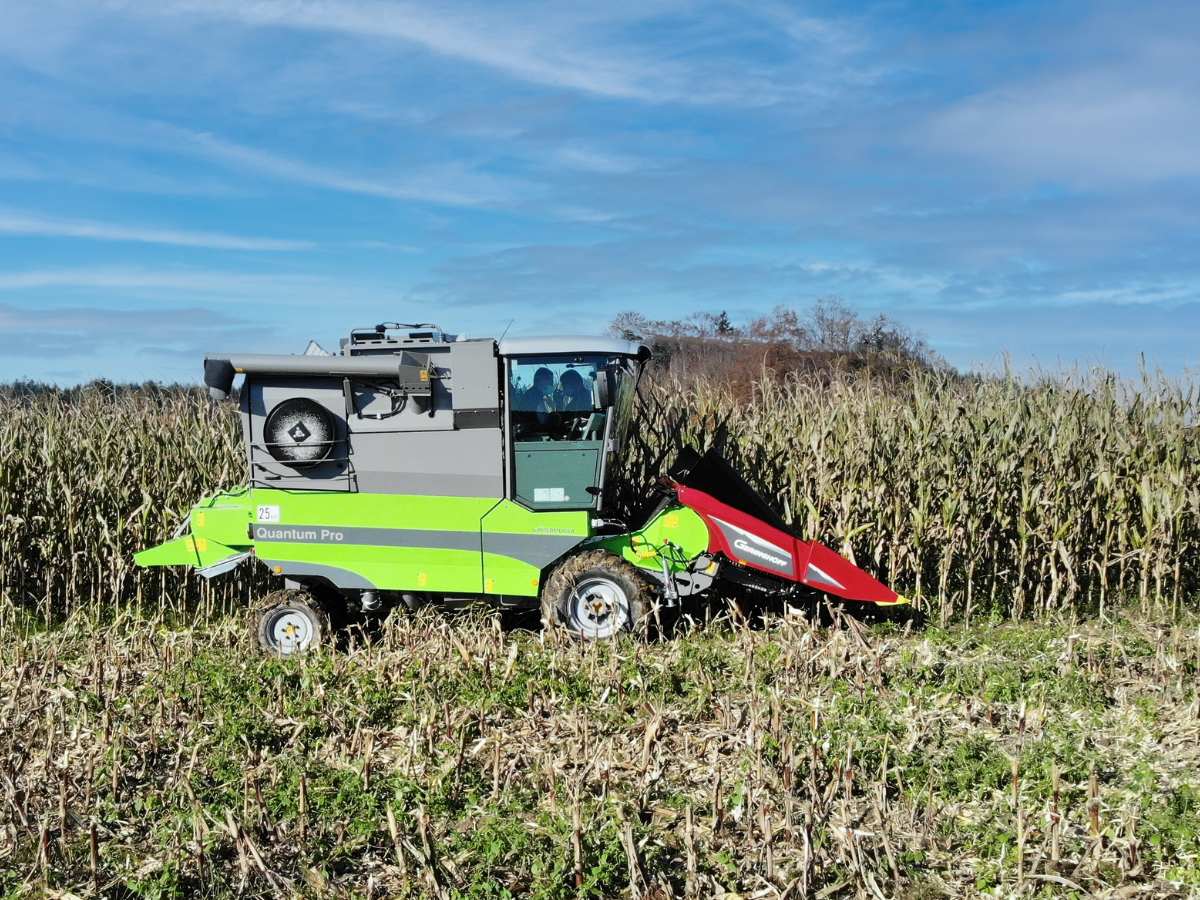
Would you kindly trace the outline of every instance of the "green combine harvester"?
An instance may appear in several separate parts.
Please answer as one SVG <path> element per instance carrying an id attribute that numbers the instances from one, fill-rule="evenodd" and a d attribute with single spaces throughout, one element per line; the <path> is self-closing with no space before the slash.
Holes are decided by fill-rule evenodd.
<path id="1" fill-rule="evenodd" d="M 454 606 L 485 599 L 503 607 L 540 607 L 545 621 L 584 640 L 604 640 L 642 627 L 655 607 L 679 607 L 723 581 L 771 595 L 831 596 L 889 607 L 908 602 L 825 546 L 801 540 L 719 455 L 686 450 L 656 489 L 656 503 L 623 517 L 613 509 L 613 477 L 634 413 L 635 388 L 651 351 L 638 343 L 603 337 L 532 337 L 464 341 L 433 326 L 390 323 L 352 332 L 333 356 L 312 344 L 304 355 L 211 354 L 204 362 L 205 382 L 215 399 L 227 399 L 241 373 L 240 408 L 248 471 L 247 485 L 200 500 L 169 542 L 135 555 L 139 566 L 188 565 L 210 578 L 257 559 L 283 582 L 259 607 L 254 628 L 266 651 L 285 656 L 327 640 L 332 616 L 350 601 L 368 615 L 436 603 Z"/>

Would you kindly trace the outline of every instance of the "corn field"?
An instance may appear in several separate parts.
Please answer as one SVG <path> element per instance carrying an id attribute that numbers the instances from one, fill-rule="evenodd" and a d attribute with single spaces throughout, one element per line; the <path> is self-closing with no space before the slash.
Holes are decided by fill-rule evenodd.
<path id="1" fill-rule="evenodd" d="M 960 382 L 921 375 L 901 390 L 885 390 L 869 380 L 760 382 L 753 403 L 736 405 L 720 390 L 671 384 L 653 387 L 644 401 L 645 414 L 629 467 L 631 485 L 649 483 L 684 443 L 718 448 L 805 538 L 822 541 L 919 603 L 940 622 L 979 616 L 1023 618 L 1065 609 L 1102 614 L 1115 600 L 1176 609 L 1195 594 L 1198 582 L 1188 563 L 1200 539 L 1200 445 L 1194 424 L 1199 398 L 1193 385 L 1159 379 L 1138 391 L 1109 374 L 1089 383 L 1063 376 L 1030 386 L 1009 378 Z"/>
<path id="2" fill-rule="evenodd" d="M 825 542 L 919 603 L 940 622 L 979 617 L 1038 617 L 1060 609 L 1102 614 L 1117 601 L 1175 610 L 1194 597 L 1198 584 L 1188 560 L 1200 544 L 1200 448 L 1194 423 L 1198 397 L 1192 385 L 1161 379 L 1136 391 L 1113 375 L 1087 383 L 1063 377 L 1028 386 L 1010 378 L 966 382 L 920 376 L 902 389 L 883 388 L 868 379 L 758 384 L 753 401 L 737 405 L 719 386 L 667 384 L 646 387 L 625 467 L 630 497 L 657 478 L 684 444 L 719 448 L 806 538 Z M 165 570 L 138 571 L 131 553 L 167 538 L 196 499 L 244 479 L 244 460 L 235 410 L 191 390 L 90 388 L 76 391 L 8 392 L 0 400 L 0 596 L 46 616 L 139 603 L 179 610 L 234 608 L 262 587 L 255 573 L 235 572 L 210 585 Z"/>
<path id="3" fill-rule="evenodd" d="M 249 595 L 244 575 L 234 573 L 226 584 L 209 585 L 168 570 L 140 571 L 133 566 L 132 553 L 165 540 L 200 497 L 243 480 L 245 463 L 234 408 L 214 405 L 198 392 L 179 388 L 120 389 L 91 387 L 72 391 L 13 392 L 0 399 L 0 594 L 17 607 L 49 618 L 82 609 L 100 612 L 138 602 L 154 607 L 160 604 L 182 612 L 199 608 L 226 608 Z"/>

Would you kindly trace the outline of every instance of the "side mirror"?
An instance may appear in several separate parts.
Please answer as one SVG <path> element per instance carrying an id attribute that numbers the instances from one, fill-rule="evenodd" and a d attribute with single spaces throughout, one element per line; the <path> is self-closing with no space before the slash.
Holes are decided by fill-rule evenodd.
<path id="1" fill-rule="evenodd" d="M 596 372 L 593 387 L 593 398 L 595 407 L 601 409 L 609 409 L 614 405 L 616 396 L 616 371 L 611 367 L 606 367 Z"/>

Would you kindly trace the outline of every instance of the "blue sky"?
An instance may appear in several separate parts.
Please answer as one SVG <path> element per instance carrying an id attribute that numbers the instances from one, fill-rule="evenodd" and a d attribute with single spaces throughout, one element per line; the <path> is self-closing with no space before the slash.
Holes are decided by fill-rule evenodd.
<path id="1" fill-rule="evenodd" d="M 635 308 L 662 318 L 724 308 L 735 319 L 837 293 L 866 313 L 885 311 L 926 332 L 935 348 L 960 368 L 991 364 L 1002 350 L 1047 364 L 1100 362 L 1132 374 L 1141 356 L 1175 373 L 1200 359 L 1200 53 L 1200 6 L 1178 2 L 948 3 L 406 3 L 375 0 L 6 0 L 0 11 L 0 378 L 196 380 L 205 350 L 300 351 L 310 337 L 332 347 L 348 328 L 385 320 L 430 321 L 468 334 L 599 332 L 616 311 Z"/>

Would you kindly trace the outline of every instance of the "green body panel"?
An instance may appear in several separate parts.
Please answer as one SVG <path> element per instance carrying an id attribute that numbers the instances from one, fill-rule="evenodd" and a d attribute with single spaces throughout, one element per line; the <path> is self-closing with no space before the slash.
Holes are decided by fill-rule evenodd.
<path id="1" fill-rule="evenodd" d="M 503 500 L 488 512 L 482 523 L 485 547 L 483 560 L 485 593 L 530 597 L 538 596 L 542 569 L 554 558 L 568 552 L 590 535 L 590 514 L 586 511 L 531 511 L 512 501 Z M 537 538 L 532 548 L 542 555 L 533 561 L 490 550 L 497 545 L 494 538 L 506 535 L 524 535 Z"/>
<path id="2" fill-rule="evenodd" d="M 179 537 L 168 541 L 164 544 L 147 549 L 134 554 L 135 563 L 141 567 L 180 565 L 198 566 L 200 561 L 192 538 Z"/>
<path id="3" fill-rule="evenodd" d="M 161 545 L 137 553 L 134 557 L 136 564 L 143 567 L 184 564 L 199 568 L 213 565 L 245 551 L 252 543 L 248 533 L 251 518 L 250 493 L 243 489 L 202 499 L 191 511 L 188 534 L 173 539 Z"/>
<path id="4" fill-rule="evenodd" d="M 642 529 L 629 535 L 619 535 L 596 542 L 601 546 L 621 556 L 637 567 L 662 572 L 662 561 L 666 558 L 668 569 L 677 572 L 685 570 L 692 559 L 707 550 L 709 543 L 708 529 L 703 520 L 696 512 L 682 505 L 671 505 L 662 511 Z"/>
<path id="5" fill-rule="evenodd" d="M 248 530 L 253 518 L 251 496 L 249 490 L 241 489 L 204 499 L 193 508 L 191 515 L 191 530 L 194 535 L 219 542 L 231 547 L 247 548 L 252 544 Z"/>
<path id="6" fill-rule="evenodd" d="M 289 562 L 332 567 L 354 573 L 381 590 L 478 594 L 484 592 L 480 523 L 486 513 L 498 503 L 497 499 L 254 489 L 252 493 L 256 519 L 275 518 L 274 508 L 278 506 L 278 521 L 255 521 L 254 526 L 256 555 L 287 573 Z"/>
<path id="7" fill-rule="evenodd" d="M 134 556 L 138 566 L 173 565 L 210 566 L 251 549 L 278 574 L 329 574 L 328 569 L 350 574 L 345 582 L 383 590 L 465 594 L 504 594 L 534 598 L 539 592 L 543 568 L 590 536 L 590 517 L 587 511 L 531 511 L 511 501 L 497 499 L 253 489 L 241 489 L 202 500 L 191 512 L 190 533 Z"/>

